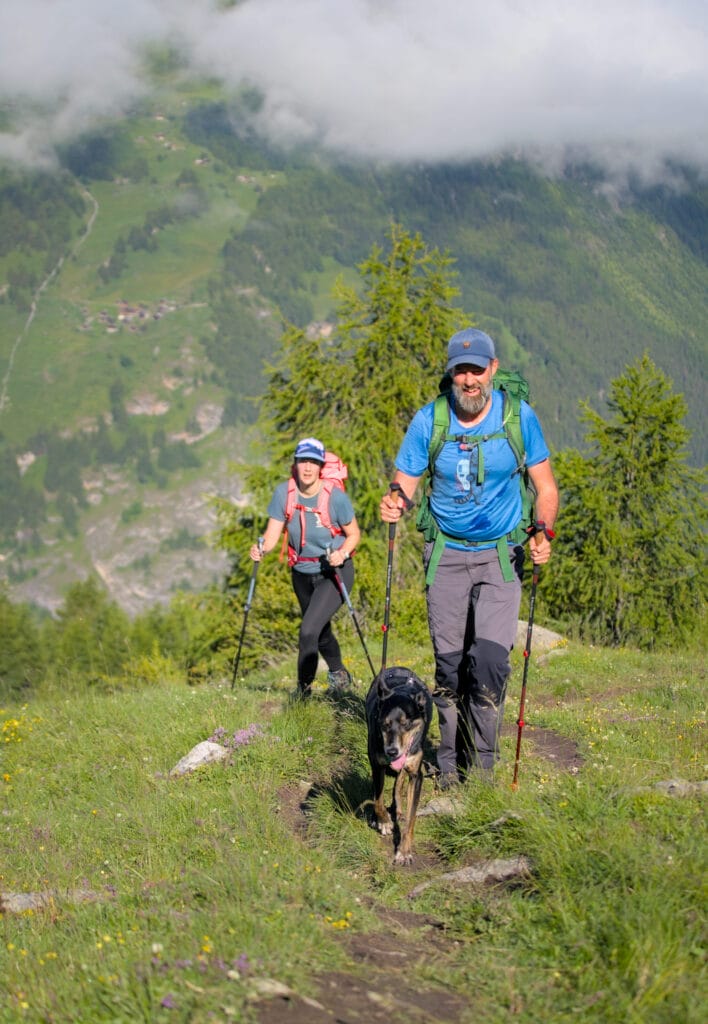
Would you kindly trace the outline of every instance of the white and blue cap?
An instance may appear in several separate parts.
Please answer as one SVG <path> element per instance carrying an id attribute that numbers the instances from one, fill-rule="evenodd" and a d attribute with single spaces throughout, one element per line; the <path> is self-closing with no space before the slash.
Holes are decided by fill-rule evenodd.
<path id="1" fill-rule="evenodd" d="M 449 374 L 455 367 L 461 364 L 469 364 L 486 368 L 496 357 L 494 342 L 486 333 L 475 328 L 467 328 L 453 335 L 448 344 L 448 359 L 446 370 Z"/>
<path id="2" fill-rule="evenodd" d="M 312 460 L 324 464 L 325 462 L 325 448 L 321 441 L 311 436 L 300 441 L 297 445 L 294 456 L 295 460 L 302 459 Z"/>

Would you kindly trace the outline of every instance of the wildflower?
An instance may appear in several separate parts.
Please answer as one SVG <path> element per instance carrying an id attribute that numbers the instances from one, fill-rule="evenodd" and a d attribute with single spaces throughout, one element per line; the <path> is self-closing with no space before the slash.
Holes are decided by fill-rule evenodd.
<path id="1" fill-rule="evenodd" d="M 223 727 L 219 726 L 209 738 L 211 742 L 218 742 L 232 750 L 234 750 L 249 743 L 254 739 L 262 735 L 262 727 L 256 723 L 252 723 L 248 727 L 235 731 L 231 737 L 226 736 L 226 731 Z"/>
<path id="2" fill-rule="evenodd" d="M 170 992 L 161 1000 L 160 1007 L 168 1009 L 172 1009 L 176 1008 L 176 1002 L 174 997 Z"/>
<path id="3" fill-rule="evenodd" d="M 234 961 L 234 967 L 239 973 L 243 974 L 247 973 L 250 969 L 250 963 L 248 957 L 245 953 L 242 953 L 237 960 Z"/>

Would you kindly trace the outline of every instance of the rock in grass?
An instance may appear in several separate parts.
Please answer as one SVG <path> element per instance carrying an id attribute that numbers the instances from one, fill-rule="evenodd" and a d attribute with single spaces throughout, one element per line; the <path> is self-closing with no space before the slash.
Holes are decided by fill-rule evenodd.
<path id="1" fill-rule="evenodd" d="M 485 884 L 507 882 L 517 878 L 528 877 L 532 871 L 531 861 L 524 855 L 511 858 L 490 860 L 476 865 L 466 867 L 457 871 L 440 874 L 414 888 L 409 894 L 409 898 L 413 898 L 431 886 L 443 882 L 449 882 L 481 886 Z"/>
<path id="2" fill-rule="evenodd" d="M 641 791 L 647 791 L 650 789 L 666 794 L 664 795 L 681 797 L 708 793 L 708 781 L 704 780 L 693 782 L 679 778 L 657 782 L 651 787 L 644 787 Z"/>
<path id="3" fill-rule="evenodd" d="M 90 902 L 96 902 L 106 896 L 83 888 L 65 891 L 51 890 L 21 893 L 0 892 L 0 915 L 6 913 L 14 913 L 21 914 L 30 911 L 38 911 L 45 908 L 51 908 L 62 903 L 69 903 L 76 904 Z"/>
<path id="4" fill-rule="evenodd" d="M 216 743 L 207 740 L 196 745 L 178 762 L 170 772 L 170 776 L 182 776 L 206 764 L 224 760 L 229 754 L 228 749 Z"/>

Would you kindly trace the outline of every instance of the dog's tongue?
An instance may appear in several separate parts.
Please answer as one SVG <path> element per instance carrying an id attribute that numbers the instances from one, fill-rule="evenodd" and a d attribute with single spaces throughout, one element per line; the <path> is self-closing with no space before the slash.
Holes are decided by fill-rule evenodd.
<path id="1" fill-rule="evenodd" d="M 403 752 L 399 757 L 394 760 L 390 762 L 390 766 L 396 771 L 400 771 L 403 767 L 405 763 L 407 757 L 407 753 Z"/>

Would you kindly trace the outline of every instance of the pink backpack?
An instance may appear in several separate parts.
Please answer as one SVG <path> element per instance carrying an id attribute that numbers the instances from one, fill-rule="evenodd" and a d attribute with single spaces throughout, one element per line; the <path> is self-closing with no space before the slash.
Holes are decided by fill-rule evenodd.
<path id="1" fill-rule="evenodd" d="M 325 460 L 320 472 L 320 477 L 323 482 L 318 495 L 317 505 L 314 510 L 297 501 L 298 490 L 294 462 L 288 484 L 285 512 L 285 526 L 283 542 L 280 558 L 283 559 L 286 546 L 288 551 L 288 564 L 291 568 L 298 560 L 302 560 L 297 552 L 288 542 L 287 526 L 296 510 L 300 512 L 301 548 L 305 545 L 306 533 L 306 518 L 307 512 L 319 514 L 321 525 L 328 529 L 333 537 L 339 535 L 343 532 L 341 528 L 332 524 L 329 508 L 331 494 L 334 489 L 345 490 L 344 482 L 348 476 L 348 468 L 337 455 L 329 451 L 325 451 Z"/>

